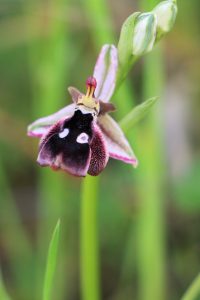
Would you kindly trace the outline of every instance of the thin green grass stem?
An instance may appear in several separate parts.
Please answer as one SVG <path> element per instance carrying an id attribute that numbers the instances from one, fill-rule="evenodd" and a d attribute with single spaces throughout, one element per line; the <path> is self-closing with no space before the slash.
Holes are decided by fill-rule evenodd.
<path id="1" fill-rule="evenodd" d="M 83 181 L 82 188 L 81 214 L 80 232 L 81 234 L 81 251 L 80 255 L 81 265 L 81 282 L 82 300 L 100 300 L 99 272 L 99 264 L 98 241 L 98 237 L 97 206 L 97 197 L 98 193 L 99 177 L 92 177 L 88 175 Z"/>
<path id="2" fill-rule="evenodd" d="M 165 229 L 164 203 L 163 194 L 163 171 L 165 167 L 161 157 L 163 157 L 163 143 L 162 138 L 163 134 L 162 129 L 162 96 L 164 84 L 163 60 L 161 50 L 161 48 L 157 47 L 154 51 L 146 57 L 144 61 L 143 78 L 143 97 L 161 96 L 160 104 L 154 109 L 145 120 L 144 124 L 138 130 L 138 146 L 140 150 L 140 166 L 138 170 L 138 194 L 140 198 L 141 205 L 138 220 L 137 244 L 138 248 L 137 255 L 137 260 L 139 280 L 139 300 L 147 300 L 152 299 L 156 300 L 165 299 Z M 149 1 L 143 1 L 145 11 L 150 6 L 144 4 Z M 153 6 L 158 2 L 154 1 Z"/>

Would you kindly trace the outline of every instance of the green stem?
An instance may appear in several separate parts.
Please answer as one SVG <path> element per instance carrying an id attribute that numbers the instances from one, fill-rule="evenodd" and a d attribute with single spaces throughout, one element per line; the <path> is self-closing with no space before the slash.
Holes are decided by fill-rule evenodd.
<path id="1" fill-rule="evenodd" d="M 81 276 L 82 298 L 84 300 L 100 300 L 99 274 L 99 264 L 98 249 L 97 226 L 97 201 L 98 185 L 99 181 L 97 177 L 88 176 L 83 180 L 82 193 L 81 220 L 80 228 L 81 236 L 81 258 L 80 256 L 81 264 Z"/>
<path id="2" fill-rule="evenodd" d="M 165 168 L 161 158 L 161 153 L 163 153 L 162 144 L 162 130 L 163 126 L 161 121 L 162 101 L 160 105 L 150 113 L 144 124 L 139 128 L 138 141 L 138 145 L 140 149 L 140 158 L 141 164 L 139 170 L 139 179 L 138 194 L 140 195 L 141 207 L 138 222 L 138 232 L 137 236 L 138 254 L 139 290 L 139 299 L 142 300 L 152 299 L 156 300 L 165 299 L 165 255 L 164 251 L 165 247 L 164 242 L 164 203 L 162 185 L 163 187 L 163 171 Z M 143 87 L 144 97 L 153 95 L 160 96 L 163 89 L 163 63 L 161 49 L 157 47 L 154 51 L 145 58 L 144 67 L 144 80 Z M 148 8 L 148 1 L 143 1 L 146 10 Z M 155 0 L 152 7 L 158 2 Z"/>
<path id="3" fill-rule="evenodd" d="M 117 83 L 116 85 L 118 89 L 122 84 L 126 78 L 129 72 L 133 67 L 133 66 L 138 59 L 139 57 L 134 56 L 128 61 L 127 62 L 123 67 L 119 66 L 117 77 Z M 114 91 L 117 92 L 117 89 Z"/>

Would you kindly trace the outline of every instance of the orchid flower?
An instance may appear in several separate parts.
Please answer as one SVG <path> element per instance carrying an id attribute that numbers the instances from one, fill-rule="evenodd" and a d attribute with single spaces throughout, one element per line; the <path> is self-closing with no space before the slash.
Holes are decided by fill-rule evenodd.
<path id="1" fill-rule="evenodd" d="M 76 176 L 85 176 L 89 174 L 93 176 L 99 175 L 106 166 L 110 157 L 132 165 L 136 167 L 138 162 L 121 128 L 117 123 L 108 113 L 114 111 L 115 107 L 109 101 L 114 92 L 118 67 L 118 54 L 115 45 L 104 45 L 101 51 L 94 69 L 93 76 L 88 78 L 86 82 L 87 89 L 86 94 L 81 93 L 78 89 L 71 87 L 68 88 L 73 103 L 51 115 L 37 120 L 28 127 L 28 136 L 41 138 L 39 146 L 39 152 L 37 162 L 42 166 L 49 166 L 55 170 L 60 169 Z"/>

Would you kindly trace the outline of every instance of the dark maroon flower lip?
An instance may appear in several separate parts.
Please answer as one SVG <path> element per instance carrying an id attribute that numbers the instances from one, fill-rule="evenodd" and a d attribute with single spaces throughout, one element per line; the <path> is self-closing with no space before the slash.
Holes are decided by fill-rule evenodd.
<path id="1" fill-rule="evenodd" d="M 137 167 L 138 162 L 123 132 L 119 126 L 108 113 L 116 108 L 108 102 L 114 90 L 118 65 L 117 54 L 117 49 L 112 45 L 105 45 L 102 49 L 96 64 L 94 71 L 94 76 L 88 77 L 86 84 L 87 90 L 85 95 L 77 89 L 73 87 L 69 87 L 69 92 L 72 98 L 73 103 L 51 115 L 37 120 L 28 127 L 28 136 L 41 138 L 37 162 L 42 166 L 49 166 L 54 170 L 62 170 L 76 176 L 85 176 L 88 174 L 95 176 L 99 175 L 107 165 L 109 157 L 119 160 Z M 106 67 L 106 61 L 110 61 L 109 68 Z"/>
<path id="2" fill-rule="evenodd" d="M 45 136 L 41 140 L 39 153 L 37 161 L 41 166 L 49 166 L 55 169 L 62 169 L 76 176 L 86 176 L 87 173 L 96 176 L 105 168 L 108 160 L 108 151 L 101 131 L 90 113 L 84 114 L 78 109 L 71 118 L 59 121 L 51 127 Z"/>

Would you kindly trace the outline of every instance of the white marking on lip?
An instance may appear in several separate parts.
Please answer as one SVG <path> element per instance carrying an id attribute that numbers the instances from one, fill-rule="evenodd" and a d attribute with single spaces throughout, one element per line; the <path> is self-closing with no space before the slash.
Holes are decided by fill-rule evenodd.
<path id="1" fill-rule="evenodd" d="M 65 138 L 69 133 L 69 129 L 67 128 L 66 128 L 61 132 L 59 134 L 60 139 L 61 138 Z"/>
<path id="2" fill-rule="evenodd" d="M 89 137 L 86 133 L 82 132 L 84 133 L 82 133 L 79 135 L 78 136 L 76 140 L 76 142 L 81 144 L 88 143 Z"/>

